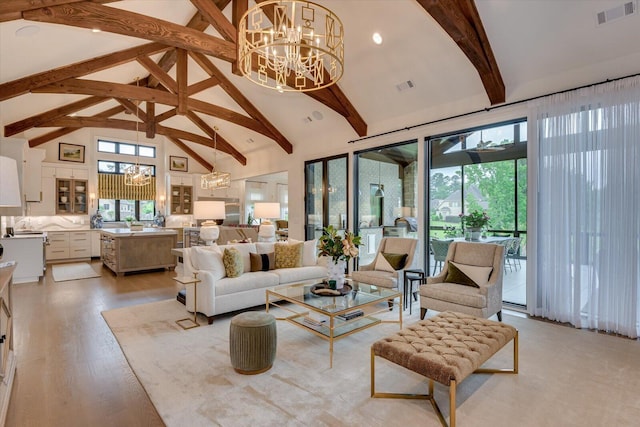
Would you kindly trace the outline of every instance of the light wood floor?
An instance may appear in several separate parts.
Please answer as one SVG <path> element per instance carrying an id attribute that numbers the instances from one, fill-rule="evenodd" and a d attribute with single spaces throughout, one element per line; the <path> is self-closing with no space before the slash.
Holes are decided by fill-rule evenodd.
<path id="1" fill-rule="evenodd" d="M 25 427 L 30 426 L 163 426 L 163 422 L 129 366 L 118 344 L 101 315 L 102 311 L 120 307 L 167 299 L 175 297 L 178 287 L 173 279 L 175 272 L 165 271 L 116 277 L 95 260 L 91 265 L 103 275 L 99 278 L 54 283 L 49 265 L 44 278 L 38 283 L 15 284 L 12 289 L 13 297 L 15 346 L 17 357 L 17 369 L 5 426 Z"/>

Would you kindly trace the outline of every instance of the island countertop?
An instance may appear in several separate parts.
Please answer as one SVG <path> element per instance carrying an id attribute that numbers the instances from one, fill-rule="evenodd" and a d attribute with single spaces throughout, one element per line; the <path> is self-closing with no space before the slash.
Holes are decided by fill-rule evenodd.
<path id="1" fill-rule="evenodd" d="M 106 234 L 116 237 L 143 236 L 147 235 L 150 236 L 173 235 L 177 235 L 178 233 L 175 229 L 157 228 L 150 227 L 148 228 L 144 228 L 141 230 L 132 230 L 128 228 L 104 229 L 99 229 L 100 232 Z"/>

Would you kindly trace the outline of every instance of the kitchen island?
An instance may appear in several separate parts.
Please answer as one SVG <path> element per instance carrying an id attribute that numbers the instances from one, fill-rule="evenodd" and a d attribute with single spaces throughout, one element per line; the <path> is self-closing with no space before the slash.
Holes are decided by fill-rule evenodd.
<path id="1" fill-rule="evenodd" d="M 176 267 L 176 260 L 170 251 L 177 246 L 177 230 L 161 228 L 145 228 L 139 231 L 133 231 L 127 228 L 101 230 L 101 257 L 103 264 L 119 276 L 129 272 L 141 271 L 165 268 L 172 270 Z"/>

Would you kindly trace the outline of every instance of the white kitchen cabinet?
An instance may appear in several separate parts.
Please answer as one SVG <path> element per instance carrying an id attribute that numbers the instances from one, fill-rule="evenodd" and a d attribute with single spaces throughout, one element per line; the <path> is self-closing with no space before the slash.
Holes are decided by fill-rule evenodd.
<path id="1" fill-rule="evenodd" d="M 29 202 L 42 202 L 43 196 L 43 190 L 41 178 L 42 169 L 41 164 L 45 157 L 45 150 L 41 149 L 27 149 L 25 153 L 23 172 L 23 185 L 24 201 Z"/>
<path id="2" fill-rule="evenodd" d="M 56 203 L 56 194 L 54 190 L 56 181 L 55 175 L 56 171 L 54 167 L 44 166 L 41 169 L 41 185 L 40 185 L 42 197 L 40 202 L 32 202 L 28 204 L 28 214 L 32 216 L 36 216 L 40 215 L 47 216 L 55 215 Z"/>
<path id="3" fill-rule="evenodd" d="M 49 246 L 47 246 L 47 261 L 62 261 L 76 259 L 92 258 L 92 237 L 93 231 L 87 230 L 82 231 L 54 231 L 48 232 Z"/>
<path id="4" fill-rule="evenodd" d="M 88 169 L 84 168 L 76 168 L 56 167 L 56 178 L 61 179 L 73 179 L 88 180 L 88 176 L 89 174 Z"/>
<path id="5" fill-rule="evenodd" d="M 18 236 L 7 238 L 0 238 L 1 243 L 4 248 L 3 262 L 8 261 L 16 261 L 17 265 L 13 277 L 13 283 L 37 282 L 44 273 L 44 257 L 43 251 L 44 244 L 42 235 L 35 235 L 31 236 Z"/>

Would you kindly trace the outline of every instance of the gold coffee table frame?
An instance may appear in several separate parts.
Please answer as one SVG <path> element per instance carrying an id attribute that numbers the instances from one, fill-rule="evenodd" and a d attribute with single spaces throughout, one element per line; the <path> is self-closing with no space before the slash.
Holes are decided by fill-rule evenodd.
<path id="1" fill-rule="evenodd" d="M 194 307 L 193 320 L 189 317 L 181 319 L 175 321 L 179 326 L 186 330 L 200 326 L 197 320 L 197 283 L 202 282 L 197 276 L 198 272 L 194 272 L 193 278 L 187 276 L 177 277 L 172 278 L 183 285 L 194 284 Z M 185 308 L 186 306 L 186 293 L 185 295 Z"/>
<path id="2" fill-rule="evenodd" d="M 333 362 L 334 341 L 344 338 L 355 333 L 382 323 L 397 323 L 402 330 L 403 298 L 402 292 L 348 280 L 347 282 L 354 289 L 346 296 L 318 296 L 310 293 L 310 288 L 318 282 L 278 286 L 270 290 L 266 290 L 266 310 L 268 314 L 270 306 L 278 307 L 291 314 L 285 317 L 280 317 L 276 320 L 285 320 L 300 327 L 329 342 L 330 369 Z M 391 307 L 397 306 L 398 320 L 381 320 L 375 314 L 388 313 L 392 302 Z M 349 320 L 343 320 L 337 317 L 356 310 L 362 310 L 364 315 Z M 317 317 L 326 318 L 319 324 L 309 323 L 309 318 L 318 321 Z M 279 303 L 283 301 L 291 303 L 295 308 Z M 315 313 L 316 319 L 310 317 L 310 313 Z M 375 307 L 384 303 L 384 307 Z"/>

